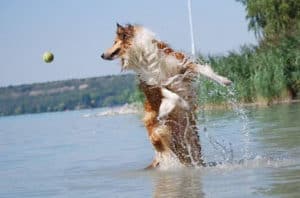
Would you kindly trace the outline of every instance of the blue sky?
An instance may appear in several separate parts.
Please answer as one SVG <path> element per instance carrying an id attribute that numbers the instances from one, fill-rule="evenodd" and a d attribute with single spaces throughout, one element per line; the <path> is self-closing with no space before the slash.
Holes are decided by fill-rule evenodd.
<path id="1" fill-rule="evenodd" d="M 118 61 L 109 62 L 100 59 L 100 54 L 107 48 L 111 46 L 114 37 L 116 23 L 134 23 L 144 25 L 156 33 L 159 39 L 166 41 L 174 48 L 190 53 L 190 36 L 188 20 L 187 0 L 153 0 L 149 1 L 135 0 L 120 1 L 112 0 L 105 1 L 95 0 L 25 0 L 1 0 L 0 5 L 0 86 L 68 79 L 101 76 L 111 74 L 120 74 L 120 66 Z M 240 45 L 256 42 L 252 32 L 248 32 L 244 9 L 241 4 L 233 0 L 222 1 L 218 0 L 192 0 L 192 5 L 196 50 L 205 54 L 224 54 L 231 50 L 238 50 Z M 54 62 L 47 64 L 41 59 L 43 52 L 50 50 L 56 55 Z"/>

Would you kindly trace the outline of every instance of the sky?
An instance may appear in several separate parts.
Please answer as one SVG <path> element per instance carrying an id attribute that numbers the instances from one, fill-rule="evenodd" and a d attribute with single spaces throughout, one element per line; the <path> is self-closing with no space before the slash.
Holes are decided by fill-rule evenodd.
<path id="1" fill-rule="evenodd" d="M 101 76 L 121 73 L 119 61 L 106 61 L 99 57 L 106 49 L 112 45 L 115 36 L 116 22 L 123 24 L 130 23 L 142 25 L 155 32 L 158 38 L 170 44 L 173 48 L 191 54 L 190 34 L 188 16 L 187 0 L 106 0 L 25 0 L 0 0 L 0 87 L 14 85 L 70 79 Z M 244 7 L 234 0 L 221 1 L 217 0 L 192 0 L 192 9 L 196 51 L 206 55 L 210 54 L 217 55 L 224 54 L 237 49 L 244 44 L 256 43 L 254 34 L 248 31 Z M 52 63 L 43 63 L 42 56 L 45 51 L 52 51 L 55 57 Z"/>

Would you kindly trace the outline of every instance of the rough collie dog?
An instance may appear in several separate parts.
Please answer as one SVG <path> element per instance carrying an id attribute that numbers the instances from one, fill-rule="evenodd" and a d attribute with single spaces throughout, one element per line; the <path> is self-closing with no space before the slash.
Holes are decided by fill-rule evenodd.
<path id="1" fill-rule="evenodd" d="M 147 129 L 149 138 L 155 150 L 156 154 L 153 161 L 147 168 L 160 167 L 167 163 L 174 162 L 184 166 L 201 166 L 205 165 L 201 155 L 201 148 L 196 123 L 197 119 L 196 115 L 197 105 L 197 100 L 194 81 L 200 73 L 201 74 L 221 84 L 225 85 L 230 84 L 231 81 L 214 73 L 210 66 L 197 64 L 180 52 L 176 52 L 165 43 L 156 39 L 154 33 L 141 26 L 135 25 L 130 25 L 122 26 L 117 24 L 116 38 L 112 47 L 102 54 L 102 58 L 108 60 L 121 59 L 122 70 L 133 70 L 138 76 L 140 87 L 146 98 L 144 106 L 145 113 L 143 121 Z"/>

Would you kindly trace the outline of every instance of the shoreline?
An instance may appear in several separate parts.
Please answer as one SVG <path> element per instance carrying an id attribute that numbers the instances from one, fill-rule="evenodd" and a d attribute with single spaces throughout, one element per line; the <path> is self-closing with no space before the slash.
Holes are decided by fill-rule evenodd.
<path id="1" fill-rule="evenodd" d="M 263 108 L 270 107 L 274 105 L 287 104 L 300 103 L 300 99 L 293 99 L 289 100 L 282 100 L 274 101 L 270 103 L 262 102 L 244 103 L 237 102 L 237 105 L 241 107 L 252 107 Z M 231 106 L 233 106 L 228 103 L 221 103 L 219 104 L 205 104 L 201 106 L 205 109 L 203 110 L 222 110 L 231 108 Z"/>
<path id="2" fill-rule="evenodd" d="M 118 106 L 108 107 L 99 107 L 102 108 L 109 108 L 105 111 L 103 112 L 98 112 L 96 116 L 103 116 L 118 115 L 120 109 L 123 113 L 120 114 L 137 114 L 140 112 L 138 111 L 143 112 L 143 104 L 138 102 L 136 103 L 126 103 L 122 105 Z M 236 105 L 243 108 L 246 107 L 265 108 L 273 106 L 273 105 L 288 104 L 300 103 L 300 99 L 295 99 L 293 100 L 284 100 L 273 102 L 269 104 L 260 102 L 250 103 L 241 103 L 237 102 Z M 224 110 L 232 108 L 232 105 L 228 103 L 223 103 L 219 104 L 209 104 L 199 105 L 199 110 L 200 108 L 206 111 L 219 110 Z M 70 109 L 63 111 L 48 111 L 36 113 L 11 114 L 9 115 L 0 115 L 0 117 L 17 116 L 28 115 L 32 114 L 47 113 L 66 112 L 68 111 L 89 110 L 94 110 L 99 108 L 83 108 L 81 109 Z M 86 117 L 90 117 L 88 116 L 83 116 Z"/>

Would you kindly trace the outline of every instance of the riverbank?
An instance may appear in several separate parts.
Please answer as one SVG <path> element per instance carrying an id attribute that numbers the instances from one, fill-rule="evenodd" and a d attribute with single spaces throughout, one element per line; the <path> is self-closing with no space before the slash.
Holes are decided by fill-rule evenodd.
<path id="1" fill-rule="evenodd" d="M 127 104 L 126 102 L 126 104 L 119 106 L 109 108 L 105 108 L 105 109 L 99 112 L 93 113 L 87 113 L 82 116 L 86 118 L 93 117 L 114 116 L 116 115 L 137 114 L 142 114 L 144 110 L 143 109 L 143 104 L 141 103 L 133 103 Z M 213 104 L 209 105 L 209 104 L 204 105 L 200 105 L 199 108 L 205 111 L 226 110 L 232 109 L 234 105 L 238 108 L 246 108 L 250 107 L 261 108 L 266 108 L 277 105 L 283 104 L 287 104 L 300 103 L 300 99 L 296 99 L 298 100 L 281 101 L 277 101 L 277 102 L 272 104 L 258 103 L 238 103 L 232 104 L 228 103 L 220 104 Z"/>
<path id="2" fill-rule="evenodd" d="M 4 87 L 0 87 L 0 116 L 25 114 L 51 112 L 56 112 L 74 110 L 116 106 L 131 102 L 132 95 L 136 90 L 135 76 L 131 74 L 125 75 L 115 75 L 98 77 L 81 79 L 74 79 L 41 83 L 19 85 Z"/>
<path id="3" fill-rule="evenodd" d="M 287 100 L 275 101 L 271 103 L 260 102 L 246 103 L 240 103 L 238 102 L 234 105 L 238 105 L 240 107 L 254 107 L 263 108 L 270 107 L 275 105 L 286 104 L 300 103 L 300 99 L 293 99 L 291 100 Z M 200 107 L 204 109 L 205 110 L 219 110 L 228 109 L 232 108 L 232 106 L 229 101 L 228 103 L 216 104 L 205 104 Z"/>

